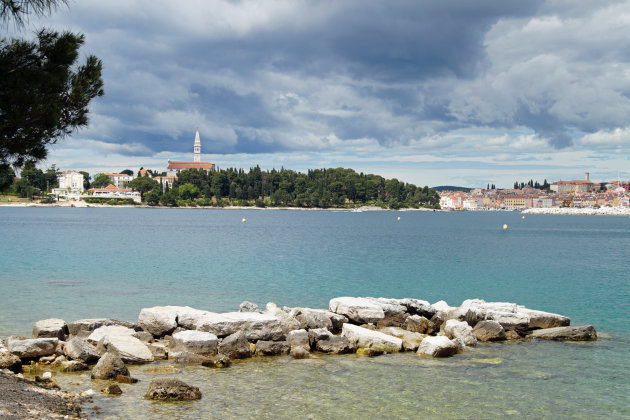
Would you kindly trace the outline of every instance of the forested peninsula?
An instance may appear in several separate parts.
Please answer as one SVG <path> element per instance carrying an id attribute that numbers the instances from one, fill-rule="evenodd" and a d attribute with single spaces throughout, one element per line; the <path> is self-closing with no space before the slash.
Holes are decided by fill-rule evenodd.
<path id="1" fill-rule="evenodd" d="M 420 187 L 394 179 L 386 179 L 378 175 L 359 173 L 351 169 L 342 168 L 309 170 L 305 173 L 284 169 L 261 170 L 258 165 L 246 172 L 242 169 L 222 169 L 207 173 L 202 170 L 191 169 L 179 172 L 172 188 L 162 188 L 160 183 L 148 176 L 135 178 L 128 186 L 142 193 L 143 201 L 150 205 L 175 206 L 235 206 L 325 208 L 353 208 L 367 205 L 393 209 L 406 208 L 439 208 L 439 197 L 437 192 L 428 186 Z"/>

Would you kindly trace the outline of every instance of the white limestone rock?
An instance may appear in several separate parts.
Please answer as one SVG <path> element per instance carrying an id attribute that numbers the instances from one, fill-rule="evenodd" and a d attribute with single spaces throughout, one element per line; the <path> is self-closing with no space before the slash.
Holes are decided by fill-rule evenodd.
<path id="1" fill-rule="evenodd" d="M 57 338 L 64 341 L 68 334 L 68 327 L 65 321 L 61 319 L 52 318 L 54 319 L 48 319 L 37 321 L 33 329 L 32 334 L 32 338 Z"/>
<path id="2" fill-rule="evenodd" d="M 397 352 L 401 350 L 402 346 L 402 339 L 388 335 L 378 331 L 371 330 L 358 326 L 347 323 L 343 325 L 343 326 L 341 335 L 348 338 L 348 340 L 356 342 L 359 348 L 372 348 L 389 352 Z"/>
<path id="3" fill-rule="evenodd" d="M 176 307 L 162 306 L 157 306 L 149 308 L 143 308 L 140 313 L 138 319 L 138 324 L 146 331 L 157 337 L 161 337 L 174 331 L 177 326 L 177 317 L 178 313 Z"/>
<path id="4" fill-rule="evenodd" d="M 18 340 L 12 339 L 8 341 L 7 346 L 8 351 L 16 355 L 22 359 L 25 358 L 32 358 L 51 355 L 55 353 L 59 340 L 56 338 L 33 338 L 35 339 Z"/>
<path id="5" fill-rule="evenodd" d="M 67 342 L 66 341 L 64 348 L 65 354 L 69 357 L 74 360 L 78 360 L 82 362 L 90 364 L 97 362 L 100 357 L 96 349 L 96 347 L 85 340 L 78 337 L 74 337 Z"/>
<path id="6" fill-rule="evenodd" d="M 321 328 L 325 328 L 334 333 L 340 332 L 343 324 L 348 322 L 348 318 L 343 315 L 337 314 L 328 310 L 322 309 L 315 309 L 299 307 L 290 308 L 289 316 L 295 319 L 298 323 L 298 328 L 307 330 Z"/>
<path id="7" fill-rule="evenodd" d="M 526 315 L 530 317 L 529 326 L 530 329 L 537 328 L 543 328 L 541 329 L 568 326 L 570 325 L 570 318 L 558 314 L 537 310 L 530 309 L 519 305 L 518 312 Z"/>
<path id="8" fill-rule="evenodd" d="M 136 331 L 130 328 L 118 325 L 111 325 L 109 326 L 102 326 L 96 329 L 88 336 L 87 340 L 92 343 L 97 343 L 101 341 L 105 336 L 133 336 Z"/>
<path id="9" fill-rule="evenodd" d="M 472 331 L 473 331 L 472 327 L 464 321 L 458 321 L 454 319 L 451 319 L 446 321 L 444 328 L 444 332 L 448 338 L 453 339 L 457 338 L 461 338 L 463 342 L 466 346 L 472 347 L 477 345 L 477 340 Z"/>
<path id="10" fill-rule="evenodd" d="M 204 355 L 213 355 L 217 353 L 219 341 L 216 335 L 207 332 L 192 330 L 187 330 L 174 333 L 169 343 L 169 357 L 176 357 L 177 353 L 186 352 Z"/>
<path id="11" fill-rule="evenodd" d="M 548 340 L 565 341 L 592 341 L 597 339 L 597 333 L 593 326 L 589 325 L 584 325 L 580 326 L 573 326 L 557 327 L 533 330 L 530 336 L 531 338 Z"/>
<path id="12" fill-rule="evenodd" d="M 277 341 L 283 338 L 284 336 L 280 320 L 277 317 L 262 313 L 246 312 L 214 313 L 210 312 L 205 312 L 197 317 L 194 324 L 197 330 L 213 333 L 219 337 L 225 337 L 233 334 L 239 331 L 243 332 L 248 340 L 254 341 L 261 340 L 268 340 Z"/>
<path id="13" fill-rule="evenodd" d="M 423 340 L 415 354 L 422 356 L 441 357 L 448 357 L 458 353 L 458 345 L 445 336 L 426 336 Z"/>
<path id="14" fill-rule="evenodd" d="M 350 321 L 361 324 L 370 323 L 375 323 L 385 318 L 385 313 L 383 310 L 382 305 L 369 298 L 343 297 L 330 299 L 329 306 L 329 311 L 346 316 Z"/>
<path id="15" fill-rule="evenodd" d="M 396 337 L 402 340 L 402 346 L 405 351 L 416 351 L 425 336 L 426 335 L 416 332 L 409 331 L 402 328 L 396 327 L 385 327 L 378 330 L 382 333 Z"/>
<path id="16" fill-rule="evenodd" d="M 130 335 L 106 335 L 101 340 L 98 346 L 104 348 L 108 352 L 113 352 L 119 355 L 124 363 L 138 364 L 147 363 L 154 361 L 153 355 L 145 343 Z"/>
<path id="17" fill-rule="evenodd" d="M 276 304 L 272 302 L 268 302 L 266 306 L 265 314 L 278 318 L 280 321 L 281 329 L 286 336 L 291 330 L 301 329 L 300 322 L 295 318 L 294 314 L 282 309 Z"/>
<path id="18" fill-rule="evenodd" d="M 301 347 L 308 351 L 310 349 L 309 336 L 308 332 L 304 329 L 297 330 L 293 330 L 288 333 L 286 338 L 290 345 L 292 350 L 297 347 Z"/>

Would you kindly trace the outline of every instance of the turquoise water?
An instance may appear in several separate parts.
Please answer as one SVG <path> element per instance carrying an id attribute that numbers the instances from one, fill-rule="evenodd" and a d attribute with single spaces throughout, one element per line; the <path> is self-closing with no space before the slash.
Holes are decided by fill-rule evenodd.
<path id="1" fill-rule="evenodd" d="M 148 209 L 0 208 L 0 337 L 12 334 L 28 335 L 35 320 L 54 317 L 70 320 L 92 317 L 110 317 L 135 321 L 141 308 L 156 305 L 184 305 L 215 311 L 234 311 L 244 299 L 263 305 L 270 300 L 282 306 L 326 307 L 330 299 L 337 296 L 415 297 L 433 302 L 443 299 L 454 306 L 469 298 L 508 301 L 569 316 L 574 324 L 594 324 L 602 338 L 595 343 L 528 343 L 485 346 L 446 361 L 428 361 L 409 354 L 370 359 L 353 356 L 326 357 L 306 363 L 286 358 L 252 361 L 223 371 L 186 367 L 181 374 L 205 391 L 203 400 L 179 408 L 97 396 L 102 418 L 136 411 L 138 417 L 196 418 L 214 407 L 220 411 L 200 417 L 353 418 L 361 417 L 488 418 L 594 418 L 630 418 L 630 369 L 628 316 L 630 312 L 630 218 L 618 217 L 528 215 L 524 220 L 519 213 L 363 212 Z M 145 385 L 129 385 L 125 396 L 146 391 Z"/>

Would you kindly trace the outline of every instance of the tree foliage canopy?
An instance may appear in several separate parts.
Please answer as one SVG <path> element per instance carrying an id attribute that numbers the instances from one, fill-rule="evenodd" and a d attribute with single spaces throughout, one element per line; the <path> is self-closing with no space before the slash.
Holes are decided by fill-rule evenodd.
<path id="1" fill-rule="evenodd" d="M 62 5 L 65 5 L 69 2 L 66 0 L 0 0 L 0 20 L 6 24 L 11 18 L 17 26 L 23 26 L 26 18 L 31 14 L 42 16 L 48 15 Z"/>
<path id="2" fill-rule="evenodd" d="M 46 146 L 55 143 L 79 127 L 86 126 L 88 121 L 88 104 L 92 98 L 103 95 L 103 83 L 101 78 L 102 62 L 94 56 L 88 56 L 84 64 L 77 67 L 78 50 L 84 42 L 84 35 L 68 32 L 60 33 L 47 30 L 39 30 L 36 42 L 21 40 L 0 40 L 0 162 L 20 166 L 27 160 L 37 161 L 45 158 L 47 154 Z"/>

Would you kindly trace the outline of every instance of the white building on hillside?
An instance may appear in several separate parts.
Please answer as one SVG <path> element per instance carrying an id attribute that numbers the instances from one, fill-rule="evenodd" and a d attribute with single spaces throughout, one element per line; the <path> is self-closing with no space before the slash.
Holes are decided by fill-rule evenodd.
<path id="1" fill-rule="evenodd" d="M 85 190 L 84 187 L 84 176 L 80 172 L 72 170 L 68 170 L 62 172 L 58 177 L 59 187 L 53 189 L 52 193 L 58 197 L 78 198 Z"/>
<path id="2" fill-rule="evenodd" d="M 129 182 L 135 178 L 132 175 L 116 173 L 105 173 L 105 175 L 109 176 L 111 180 L 112 184 L 118 188 L 123 188 L 127 186 L 128 182 Z"/>

